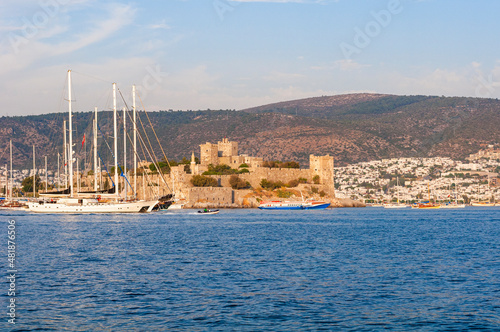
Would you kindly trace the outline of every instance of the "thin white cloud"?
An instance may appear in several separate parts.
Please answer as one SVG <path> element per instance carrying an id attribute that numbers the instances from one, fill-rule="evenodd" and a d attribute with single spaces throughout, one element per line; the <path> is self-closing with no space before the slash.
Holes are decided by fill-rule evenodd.
<path id="1" fill-rule="evenodd" d="M 342 59 L 334 62 L 333 64 L 320 66 L 312 66 L 311 69 L 314 70 L 322 70 L 320 71 L 329 70 L 352 71 L 359 70 L 365 68 L 371 67 L 371 65 L 359 63 L 351 59 Z"/>
<path id="2" fill-rule="evenodd" d="M 107 18 L 93 22 L 93 26 L 89 30 L 81 32 L 75 35 L 63 35 L 63 32 L 71 31 L 68 26 L 63 26 L 45 27 L 36 31 L 33 35 L 28 38 L 21 34 L 11 34 L 8 41 L 3 43 L 2 51 L 0 51 L 0 62 L 2 65 L 0 68 L 0 74 L 29 67 L 33 63 L 42 61 L 57 56 L 74 52 L 93 44 L 105 40 L 122 28 L 132 23 L 135 13 L 135 9 L 129 5 L 123 5 L 114 3 L 107 7 Z M 66 39 L 57 43 L 53 42 L 49 42 L 44 39 L 55 36 Z"/>
<path id="3" fill-rule="evenodd" d="M 148 25 L 147 27 L 150 29 L 156 30 L 157 29 L 165 29 L 167 30 L 171 28 L 170 26 L 166 24 L 165 20 L 162 20 L 160 23 Z"/>
<path id="4" fill-rule="evenodd" d="M 75 41 L 59 45 L 55 53 L 58 54 L 72 52 L 85 47 L 89 45 L 103 40 L 122 28 L 127 25 L 131 24 L 136 10 L 129 5 L 114 4 L 108 9 L 110 16 L 107 20 L 97 22 L 97 24 L 95 28 L 88 32 L 83 33 L 77 36 Z"/>
<path id="5" fill-rule="evenodd" d="M 304 77 L 304 75 L 296 73 L 287 73 L 274 71 L 268 75 L 264 76 L 263 79 L 267 81 L 273 81 L 280 82 L 293 80 L 300 79 Z"/>
<path id="6" fill-rule="evenodd" d="M 365 64 L 361 64 L 351 59 L 343 59 L 335 61 L 335 67 L 340 69 L 342 71 L 347 71 L 358 70 L 362 68 L 370 67 L 370 65 Z"/>
<path id="7" fill-rule="evenodd" d="M 17 31 L 21 30 L 22 27 L 18 26 L 8 25 L 3 25 L 1 26 L 0 27 L 0 31 L 5 31 L 9 32 L 13 31 Z"/>
<path id="8" fill-rule="evenodd" d="M 314 4 L 319 3 L 323 3 L 326 1 L 324 0 L 229 0 L 232 2 L 240 2 L 253 3 L 257 2 L 276 3 L 299 3 L 310 4 L 308 3 Z"/>
<path id="9" fill-rule="evenodd" d="M 375 82 L 371 77 L 372 85 L 379 83 L 378 88 L 380 92 L 399 94 L 412 94 L 433 95 L 456 96 L 489 97 L 493 96 L 480 95 L 475 91 L 480 87 L 479 77 L 474 68 L 474 64 L 465 67 L 452 70 L 440 68 L 436 68 L 432 70 L 422 68 L 422 69 L 412 74 L 405 74 L 398 72 L 393 72 L 381 73 Z M 490 92 L 486 89 L 481 89 L 481 92 Z"/>

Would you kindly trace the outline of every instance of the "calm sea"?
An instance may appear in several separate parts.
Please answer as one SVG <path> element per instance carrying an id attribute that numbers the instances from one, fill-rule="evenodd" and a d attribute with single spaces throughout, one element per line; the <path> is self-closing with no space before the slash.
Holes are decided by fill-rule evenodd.
<path id="1" fill-rule="evenodd" d="M 205 216 L 189 211 L 128 215 L 46 215 L 1 213 L 4 257 L 2 263 L 3 275 L 7 276 L 7 234 L 9 217 L 16 221 L 16 325 L 8 324 L 9 283 L 4 278 L 2 326 L 2 330 L 43 331 L 303 331 L 313 330 L 368 331 L 437 331 L 500 330 L 500 208 L 468 208 L 460 210 L 387 210 L 376 208 L 318 211 L 274 212 L 255 210 L 222 210 L 219 215 Z"/>

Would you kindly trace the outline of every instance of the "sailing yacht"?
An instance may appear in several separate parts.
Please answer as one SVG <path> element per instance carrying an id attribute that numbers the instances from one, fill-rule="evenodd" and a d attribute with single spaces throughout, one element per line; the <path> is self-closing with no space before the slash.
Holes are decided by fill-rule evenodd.
<path id="1" fill-rule="evenodd" d="M 450 202 L 452 201 L 446 202 L 447 203 L 441 205 L 441 208 L 449 209 L 464 208 L 465 208 L 465 204 L 458 204 L 458 190 L 455 194 L 455 202 Z M 456 182 L 456 178 L 455 176 L 455 180 Z"/>
<path id="2" fill-rule="evenodd" d="M 151 212 L 158 203 L 158 200 L 140 201 L 139 200 L 131 201 L 121 200 L 118 194 L 117 139 L 117 121 L 116 98 L 116 84 L 113 84 L 113 104 L 114 126 L 114 152 L 115 172 L 114 191 L 115 195 L 114 199 L 106 202 L 100 199 L 100 195 L 94 194 L 95 197 L 89 197 L 90 193 L 85 196 L 75 195 L 73 188 L 73 160 L 72 125 L 71 70 L 68 70 L 68 98 L 69 128 L 69 153 L 68 157 L 69 175 L 69 196 L 63 194 L 50 200 L 43 200 L 28 203 L 28 208 L 30 212 L 45 213 L 127 213 Z M 134 152 L 137 150 L 134 145 Z"/>
<path id="3" fill-rule="evenodd" d="M 395 204 L 392 203 L 384 204 L 383 207 L 389 209 L 393 209 L 406 208 L 409 206 L 405 204 L 401 204 L 399 201 L 399 178 L 397 175 L 397 203 Z"/>
<path id="4" fill-rule="evenodd" d="M 456 203 L 450 202 L 445 203 L 447 204 L 442 204 L 441 207 L 442 208 L 454 209 L 459 208 L 465 208 L 465 204 L 459 204 L 455 202 Z"/>
<path id="5" fill-rule="evenodd" d="M 411 206 L 412 208 L 421 209 L 439 209 L 442 207 L 441 205 L 436 203 L 432 203 L 430 199 L 430 190 L 429 183 L 427 183 L 428 191 L 428 200 L 429 201 L 416 203 Z"/>
<path id="6" fill-rule="evenodd" d="M 487 201 L 483 201 L 479 200 L 479 183 L 478 186 L 478 199 L 475 201 L 471 201 L 471 206 L 478 207 L 492 207 L 496 205 L 494 202 Z M 490 178 L 488 173 L 487 195 L 488 196 L 490 196 Z"/>
<path id="7" fill-rule="evenodd" d="M 6 195 L 5 199 L 0 202 L 0 210 L 25 210 L 29 207 L 24 203 L 14 199 L 13 196 L 13 181 L 12 158 L 12 140 L 10 140 L 10 179 L 5 178 L 6 188 Z"/>
<path id="8" fill-rule="evenodd" d="M 495 206 L 495 203 L 493 202 L 486 202 L 476 201 L 472 201 L 471 204 L 471 206 L 478 207 L 491 207 Z"/>

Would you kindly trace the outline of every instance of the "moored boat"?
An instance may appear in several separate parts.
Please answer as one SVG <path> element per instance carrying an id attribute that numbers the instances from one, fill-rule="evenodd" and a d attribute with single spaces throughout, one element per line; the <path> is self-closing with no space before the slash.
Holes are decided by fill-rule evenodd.
<path id="1" fill-rule="evenodd" d="M 437 209 L 441 208 L 441 205 L 436 203 L 432 203 L 430 199 L 430 192 L 429 183 L 427 184 L 428 192 L 428 200 L 429 201 L 416 203 L 412 205 L 412 208 L 421 209 Z"/>
<path id="2" fill-rule="evenodd" d="M 20 202 L 16 200 L 10 200 L 8 201 L 3 201 L 0 205 L 0 209 L 3 210 L 26 210 L 28 209 L 28 205 L 24 203 Z"/>
<path id="3" fill-rule="evenodd" d="M 161 202 L 158 200 L 127 200 L 126 189 L 123 197 L 119 195 L 119 190 L 118 171 L 115 172 L 111 197 L 107 200 L 101 200 L 101 194 L 104 195 L 103 191 L 93 191 L 74 194 L 73 183 L 73 168 L 74 158 L 72 128 L 72 108 L 71 85 L 71 70 L 68 70 L 68 101 L 69 149 L 68 153 L 69 183 L 69 188 L 63 192 L 53 193 L 45 193 L 50 196 L 44 200 L 28 203 L 28 207 L 31 212 L 42 213 L 129 213 L 150 212 Z M 113 82 L 113 127 L 114 133 L 113 137 L 114 145 L 114 150 L 113 155 L 114 159 L 115 169 L 119 170 L 117 158 L 118 153 L 117 148 L 117 121 L 116 98 L 116 84 Z M 95 131 L 97 126 L 97 121 L 95 121 Z M 96 146 L 96 138 L 94 143 Z M 136 148 L 134 144 L 134 152 Z"/>
<path id="4" fill-rule="evenodd" d="M 384 206 L 385 205 L 377 203 L 373 203 L 371 204 L 366 204 L 367 207 L 380 208 Z"/>
<path id="5" fill-rule="evenodd" d="M 158 202 L 157 200 L 147 201 L 119 202 L 101 202 L 97 199 L 83 198 L 64 198 L 53 202 L 47 201 L 32 202 L 28 203 L 29 209 L 31 212 L 42 213 L 128 213 L 151 212 Z"/>
<path id="6" fill-rule="evenodd" d="M 471 206 L 478 207 L 491 207 L 495 206 L 495 203 L 489 202 L 478 202 L 472 201 L 471 204 Z"/>
<path id="7" fill-rule="evenodd" d="M 460 208 L 465 208 L 465 204 L 459 204 L 451 202 L 447 202 L 449 203 L 443 204 L 442 203 L 441 208 L 453 209 Z"/>
<path id="8" fill-rule="evenodd" d="M 219 210 L 217 209 L 214 210 L 206 209 L 202 211 L 198 211 L 199 214 L 205 214 L 209 215 L 218 214 L 219 212 Z"/>
<path id="9" fill-rule="evenodd" d="M 266 210 L 296 210 L 325 209 L 330 206 L 330 203 L 322 201 L 310 200 L 305 201 L 262 201 L 258 208 Z"/>
<path id="10" fill-rule="evenodd" d="M 420 202 L 422 203 L 417 203 L 412 205 L 412 208 L 421 209 L 437 209 L 441 208 L 441 205 L 439 204 L 434 203 L 430 202 Z"/>
<path id="11" fill-rule="evenodd" d="M 399 177 L 397 177 L 397 200 L 395 204 L 393 203 L 388 203 L 383 205 L 384 208 L 391 209 L 395 209 L 406 208 L 409 206 L 405 204 L 401 204 L 399 200 Z"/>
<path id="12" fill-rule="evenodd" d="M 395 204 L 384 204 L 383 207 L 387 209 L 397 209 L 406 208 L 409 206 L 405 204 L 401 204 L 397 203 Z"/>

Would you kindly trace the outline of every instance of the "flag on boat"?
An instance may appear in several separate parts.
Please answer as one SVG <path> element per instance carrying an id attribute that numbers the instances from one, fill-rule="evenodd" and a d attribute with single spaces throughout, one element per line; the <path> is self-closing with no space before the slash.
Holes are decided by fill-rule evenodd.
<path id="1" fill-rule="evenodd" d="M 82 149 L 83 149 L 85 141 L 85 132 L 83 137 L 82 144 Z"/>

